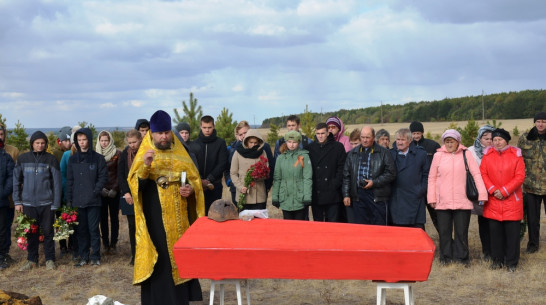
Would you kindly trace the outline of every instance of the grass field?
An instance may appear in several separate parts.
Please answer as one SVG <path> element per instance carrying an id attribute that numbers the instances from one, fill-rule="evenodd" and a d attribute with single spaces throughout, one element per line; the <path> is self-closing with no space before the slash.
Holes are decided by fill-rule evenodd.
<path id="1" fill-rule="evenodd" d="M 455 264 L 446 267 L 439 264 L 436 256 L 428 281 L 414 284 L 415 304 L 545 304 L 544 286 L 546 275 L 546 218 L 542 214 L 541 223 L 541 249 L 536 254 L 528 254 L 524 251 L 527 240 L 526 235 L 521 242 L 522 248 L 520 263 L 516 272 L 510 273 L 505 270 L 489 270 L 489 264 L 480 259 L 481 247 L 478 234 L 477 219 L 475 215 L 471 219 L 469 234 L 469 245 L 472 264 L 468 267 Z M 9 269 L 0 272 L 0 289 L 22 293 L 31 296 L 39 295 L 45 304 L 57 304 L 61 305 L 86 304 L 87 298 L 99 294 L 105 295 L 125 304 L 140 304 L 140 287 L 131 285 L 132 275 L 132 267 L 128 265 L 130 254 L 126 220 L 121 216 L 119 250 L 117 255 L 102 255 L 101 266 L 95 267 L 87 266 L 80 268 L 73 267 L 70 258 L 66 257 L 58 260 L 58 269 L 46 272 L 42 255 L 39 268 L 26 272 L 16 271 L 26 260 L 26 252 L 18 249 L 14 241 L 10 253 L 18 262 Z M 252 304 L 268 304 L 272 305 L 285 304 L 305 305 L 312 304 L 375 304 L 376 300 L 375 284 L 369 281 L 281 280 L 276 279 L 250 280 Z M 502 120 L 502 127 L 510 131 L 517 125 L 521 133 L 532 126 L 532 119 L 524 120 Z M 387 304 L 403 304 L 403 294 L 401 289 L 387 292 Z M 441 133 L 450 123 L 424 123 L 425 131 L 430 130 L 432 134 Z M 376 129 L 385 128 L 391 133 L 409 124 L 386 124 L 382 126 L 374 125 Z M 227 287 L 226 304 L 237 304 L 233 287 Z M 438 236 L 429 220 L 425 229 L 438 247 Z M 208 304 L 210 281 L 201 280 L 203 290 L 204 304 Z M 271 199 L 269 198 L 269 210 L 271 218 L 282 218 L 280 211 L 270 205 Z M 229 199 L 229 193 L 225 190 L 224 197 Z M 349 129 L 360 126 L 349 125 Z M 466 122 L 458 125 L 464 127 Z"/>

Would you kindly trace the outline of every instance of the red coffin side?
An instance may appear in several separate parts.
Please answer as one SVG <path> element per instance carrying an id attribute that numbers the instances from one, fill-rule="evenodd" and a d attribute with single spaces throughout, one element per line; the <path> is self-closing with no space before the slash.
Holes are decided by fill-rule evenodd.
<path id="1" fill-rule="evenodd" d="M 181 278 L 235 279 L 240 278 L 322 279 L 363 280 L 377 280 L 390 282 L 409 281 L 426 281 L 430 273 L 435 249 L 434 243 L 422 229 L 333 223 L 282 220 L 274 219 L 256 219 L 248 222 L 239 220 L 234 220 L 221 223 L 202 217 L 196 221 L 175 245 L 173 251 Z"/>

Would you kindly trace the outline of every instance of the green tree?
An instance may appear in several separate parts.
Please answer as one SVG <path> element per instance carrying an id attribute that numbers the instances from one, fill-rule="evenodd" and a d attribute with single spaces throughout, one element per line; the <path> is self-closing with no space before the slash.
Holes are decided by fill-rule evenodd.
<path id="1" fill-rule="evenodd" d="M 486 123 L 486 124 L 491 126 L 495 128 L 500 128 L 502 124 L 503 123 L 499 121 L 498 123 L 496 120 L 497 119 L 492 119 L 492 123 L 491 124 L 488 120 Z"/>
<path id="2" fill-rule="evenodd" d="M 280 126 L 277 125 L 273 123 L 271 123 L 270 126 L 270 130 L 268 134 L 267 135 L 267 142 L 271 145 L 269 146 L 274 147 L 276 142 L 279 138 L 279 134 Z"/>
<path id="3" fill-rule="evenodd" d="M 59 145 L 57 143 L 57 134 L 52 131 L 51 131 L 47 133 L 48 144 L 48 148 L 49 152 L 53 153 L 55 151 L 60 149 Z"/>
<path id="4" fill-rule="evenodd" d="M 457 128 L 457 129 L 461 135 L 461 141 L 464 146 L 469 147 L 473 144 L 478 134 L 479 127 L 477 123 L 471 118 L 467 123 L 467 124 L 464 129 L 460 128 Z"/>
<path id="5" fill-rule="evenodd" d="M 0 124 L 5 127 L 6 127 L 6 118 L 3 117 L 1 113 L 0 116 Z"/>
<path id="6" fill-rule="evenodd" d="M 512 132 L 515 137 L 516 135 L 516 137 L 520 135 L 520 132 L 517 125 L 516 125 L 513 130 Z"/>
<path id="7" fill-rule="evenodd" d="M 18 148 L 20 152 L 28 151 L 30 149 L 29 142 L 27 139 L 28 138 L 28 134 L 27 134 L 23 124 L 18 120 L 16 124 L 14 129 L 8 131 L 10 135 L 7 139 L 7 144 L 13 145 L 14 146 Z"/>
<path id="8" fill-rule="evenodd" d="M 301 132 L 307 136 L 308 137 L 313 139 L 314 135 L 315 122 L 313 118 L 313 114 L 308 110 L 308 105 L 306 105 L 304 112 L 301 116 L 300 120 L 301 124 Z"/>
<path id="9" fill-rule="evenodd" d="M 237 122 L 232 119 L 233 114 L 228 111 L 228 109 L 224 107 L 219 115 L 216 120 L 215 124 L 215 128 L 217 132 L 217 136 L 224 139 L 228 144 L 235 140 L 234 132 Z"/>
<path id="10" fill-rule="evenodd" d="M 192 92 L 190 92 L 189 107 L 186 103 L 186 101 L 182 101 L 183 111 L 184 116 L 181 117 L 177 109 L 174 107 L 175 118 L 173 118 L 173 123 L 177 124 L 181 122 L 187 122 L 190 126 L 191 129 L 190 140 L 196 139 L 200 131 L 200 120 L 203 115 L 202 109 L 200 105 L 198 105 L 198 100 L 194 97 Z"/>
<path id="11" fill-rule="evenodd" d="M 111 132 L 112 136 L 114 140 L 114 143 L 117 148 L 122 150 L 126 146 L 125 139 L 125 132 L 122 131 L 117 128 L 115 130 Z"/>

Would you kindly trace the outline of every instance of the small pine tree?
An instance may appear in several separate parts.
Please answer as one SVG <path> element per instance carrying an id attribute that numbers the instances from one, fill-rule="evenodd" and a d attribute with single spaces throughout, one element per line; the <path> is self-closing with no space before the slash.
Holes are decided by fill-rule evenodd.
<path id="1" fill-rule="evenodd" d="M 126 147 L 125 138 L 125 132 L 122 131 L 117 128 L 115 130 L 111 132 L 114 142 L 115 146 L 119 149 L 124 149 L 125 145 Z"/>
<path id="2" fill-rule="evenodd" d="M 14 129 L 8 131 L 10 135 L 7 139 L 7 144 L 13 145 L 14 146 L 18 148 L 21 153 L 30 149 L 30 144 L 28 140 L 27 139 L 29 135 L 27 134 L 23 124 L 18 120 L 16 124 Z"/>
<path id="3" fill-rule="evenodd" d="M 314 138 L 314 132 L 315 122 L 314 122 L 312 113 L 308 110 L 308 105 L 306 105 L 304 112 L 301 117 L 301 132 L 305 135 L 310 138 Z"/>
<path id="4" fill-rule="evenodd" d="M 60 148 L 58 144 L 57 143 L 57 135 L 52 131 L 51 131 L 47 133 L 48 143 L 48 149 L 47 147 L 48 152 L 52 153 L 57 150 L 60 150 Z"/>
<path id="5" fill-rule="evenodd" d="M 270 145 L 273 148 L 276 142 L 279 138 L 279 134 L 280 126 L 274 125 L 276 124 L 271 123 L 270 126 L 270 130 L 267 136 L 267 141 Z"/>
<path id="6" fill-rule="evenodd" d="M 0 124 L 5 127 L 6 127 L 6 118 L 2 117 L 2 114 L 0 114 Z"/>
<path id="7" fill-rule="evenodd" d="M 486 123 L 486 124 L 491 126 L 495 128 L 500 128 L 502 124 L 503 123 L 499 121 L 498 123 L 496 120 L 497 119 L 492 119 L 492 123 L 491 124 L 488 120 Z"/>
<path id="8" fill-rule="evenodd" d="M 515 137 L 516 135 L 516 137 L 520 135 L 520 133 L 517 125 L 516 125 L 513 130 L 512 132 Z"/>
<path id="9" fill-rule="evenodd" d="M 181 117 L 177 109 L 174 109 L 175 117 L 172 121 L 176 124 L 183 122 L 189 123 L 191 131 L 190 136 L 190 140 L 196 139 L 199 134 L 200 130 L 200 120 L 203 115 L 202 107 L 198 104 L 198 100 L 194 97 L 192 92 L 190 92 L 189 107 L 186 103 L 186 101 L 182 101 L 183 111 L 184 116 Z"/>
<path id="10" fill-rule="evenodd" d="M 472 145 L 478 134 L 479 127 L 477 123 L 471 118 L 468 122 L 464 129 L 458 128 L 457 129 L 461 135 L 461 141 L 464 146 L 468 147 Z"/>
<path id="11" fill-rule="evenodd" d="M 237 122 L 233 120 L 233 113 L 230 113 L 228 109 L 224 107 L 219 115 L 216 120 L 215 124 L 215 128 L 217 132 L 217 136 L 225 140 L 228 144 L 233 142 L 235 139 L 234 132 Z"/>

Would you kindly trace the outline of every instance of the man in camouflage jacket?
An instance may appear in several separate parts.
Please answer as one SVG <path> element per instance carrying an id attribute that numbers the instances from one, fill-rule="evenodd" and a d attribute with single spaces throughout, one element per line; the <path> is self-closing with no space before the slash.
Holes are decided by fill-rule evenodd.
<path id="1" fill-rule="evenodd" d="M 546 204 L 546 112 L 540 112 L 535 115 L 534 120 L 535 126 L 527 133 L 523 133 L 518 142 L 518 147 L 521 149 L 525 164 L 525 169 L 526 175 L 523 187 L 528 224 L 529 239 L 526 252 L 531 253 L 537 252 L 539 248 L 540 216 L 541 210 L 541 202 Z"/>

